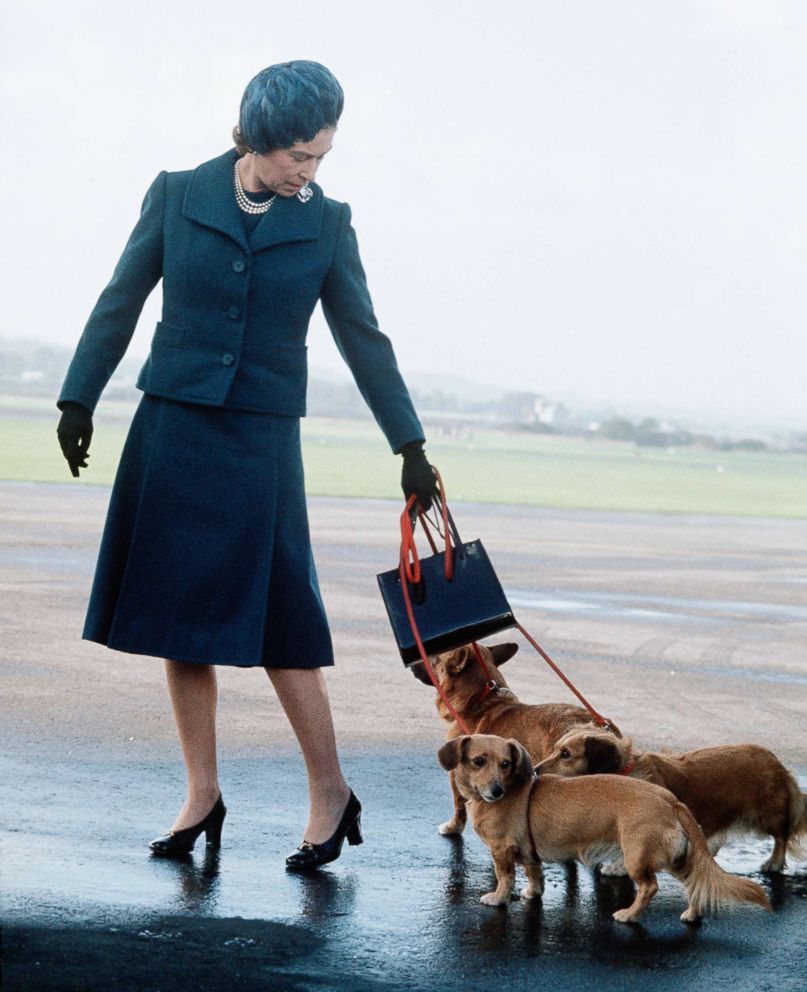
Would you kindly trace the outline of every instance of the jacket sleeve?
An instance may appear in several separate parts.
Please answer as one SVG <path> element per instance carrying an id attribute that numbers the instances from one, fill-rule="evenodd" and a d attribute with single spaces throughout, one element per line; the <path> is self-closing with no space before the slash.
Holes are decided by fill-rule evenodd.
<path id="1" fill-rule="evenodd" d="M 126 351 L 146 299 L 161 277 L 163 260 L 163 219 L 167 173 L 162 171 L 147 191 L 138 222 L 131 235 L 109 283 L 102 293 L 90 316 L 72 359 L 57 405 L 70 401 L 78 403 L 93 412 L 103 390 Z"/>
<path id="2" fill-rule="evenodd" d="M 349 367 L 360 391 L 386 437 L 393 451 L 397 453 L 407 443 L 424 439 L 424 434 L 405 384 L 401 376 L 389 338 L 379 330 L 360 257 L 349 206 L 342 204 L 334 256 L 322 288 L 321 301 L 324 314 L 339 351 Z"/>

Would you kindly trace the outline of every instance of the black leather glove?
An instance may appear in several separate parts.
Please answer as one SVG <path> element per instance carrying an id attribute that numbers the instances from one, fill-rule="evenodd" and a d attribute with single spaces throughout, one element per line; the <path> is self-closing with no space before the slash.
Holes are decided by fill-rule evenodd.
<path id="1" fill-rule="evenodd" d="M 437 491 L 437 481 L 423 449 L 423 442 L 417 441 L 405 445 L 400 452 L 403 456 L 401 486 L 407 501 L 410 495 L 415 494 L 419 497 L 419 504 L 423 510 L 428 510 Z"/>
<path id="2" fill-rule="evenodd" d="M 57 435 L 63 453 L 69 465 L 73 477 L 79 477 L 79 468 L 87 468 L 88 450 L 93 431 L 92 414 L 83 406 L 74 402 L 67 401 L 61 405 L 62 415 L 57 428 Z"/>

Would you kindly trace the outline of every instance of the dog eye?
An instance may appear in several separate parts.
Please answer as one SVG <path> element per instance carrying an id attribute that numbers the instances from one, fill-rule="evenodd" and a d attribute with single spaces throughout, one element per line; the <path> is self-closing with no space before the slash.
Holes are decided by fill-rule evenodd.
<path id="1" fill-rule="evenodd" d="M 505 760 L 501 762 L 501 767 L 504 771 L 505 770 L 511 767 L 511 762 L 509 760 Z"/>
<path id="2" fill-rule="evenodd" d="M 564 759 L 567 759 L 571 757 L 571 755 L 570 751 L 566 748 L 565 748 L 560 751 L 560 757 Z"/>
<path id="3" fill-rule="evenodd" d="M 482 767 L 486 764 L 486 759 L 480 756 L 472 759 L 472 763 L 477 767 Z"/>

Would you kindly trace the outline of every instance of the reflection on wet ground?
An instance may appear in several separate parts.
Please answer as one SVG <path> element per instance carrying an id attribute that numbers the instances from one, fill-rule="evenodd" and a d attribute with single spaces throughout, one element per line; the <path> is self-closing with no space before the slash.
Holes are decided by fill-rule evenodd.
<path id="1" fill-rule="evenodd" d="M 801 864 L 775 880 L 757 873 L 771 845 L 764 841 L 739 842 L 720 853 L 725 868 L 760 879 L 773 900 L 774 916 L 745 907 L 691 930 L 677 920 L 685 904 L 682 887 L 667 876 L 641 927 L 616 925 L 610 914 L 632 900 L 632 883 L 574 866 L 548 865 L 545 898 L 527 905 L 515 899 L 505 911 L 480 906 L 479 897 L 494 884 L 489 854 L 472 832 L 452 841 L 436 834 L 449 806 L 447 783 L 430 750 L 350 756 L 346 762 L 352 782 L 364 804 L 365 846 L 348 849 L 336 864 L 307 876 L 285 872 L 282 858 L 296 843 L 293 826 L 303 821 L 305 802 L 298 758 L 289 754 L 225 762 L 223 772 L 229 811 L 221 854 L 197 853 L 173 862 L 150 857 L 144 842 L 159 830 L 176 796 L 178 769 L 163 770 L 162 780 L 154 779 L 154 766 L 84 759 L 67 763 L 31 753 L 23 779 L 20 766 L 5 761 L 6 781 L 14 783 L 3 835 L 5 910 L 13 954 L 25 956 L 14 940 L 24 930 L 30 953 L 54 954 L 54 932 L 66 928 L 64 941 L 98 955 L 98 945 L 117 936 L 146 967 L 174 968 L 179 951 L 204 938 L 199 922 L 208 921 L 207 944 L 218 948 L 219 965 L 284 973 L 288 988 L 329 988 L 324 977 L 337 970 L 347 978 L 339 988 L 376 989 L 409 988 L 482 989 L 504 980 L 517 982 L 550 975 L 594 988 L 605 966 L 626 986 L 652 970 L 659 988 L 681 988 L 682 975 L 697 974 L 702 982 L 731 979 L 737 989 L 752 975 L 781 976 L 783 988 L 802 967 L 802 937 L 807 919 L 807 865 Z"/>

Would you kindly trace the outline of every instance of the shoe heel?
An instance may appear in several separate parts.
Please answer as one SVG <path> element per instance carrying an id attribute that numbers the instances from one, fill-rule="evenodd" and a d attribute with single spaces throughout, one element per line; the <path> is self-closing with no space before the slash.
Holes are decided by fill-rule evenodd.
<path id="1" fill-rule="evenodd" d="M 363 843 L 363 839 L 361 827 L 361 816 L 359 815 L 347 832 L 346 837 L 349 845 L 357 846 Z"/>
<path id="2" fill-rule="evenodd" d="M 217 824 L 219 825 L 211 827 L 206 830 L 206 847 L 216 850 L 219 850 L 221 846 L 222 824 Z"/>
<path id="3" fill-rule="evenodd" d="M 205 827 L 206 843 L 206 847 L 216 850 L 220 850 L 223 824 L 226 813 L 226 808 L 222 807 L 220 815 L 211 823 Z"/>

